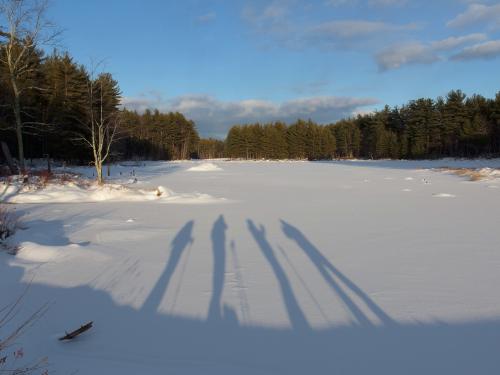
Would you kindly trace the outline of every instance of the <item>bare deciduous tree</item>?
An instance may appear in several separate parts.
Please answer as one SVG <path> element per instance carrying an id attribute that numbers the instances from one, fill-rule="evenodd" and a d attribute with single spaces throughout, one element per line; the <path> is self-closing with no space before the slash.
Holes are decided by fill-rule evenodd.
<path id="1" fill-rule="evenodd" d="M 83 122 L 83 131 L 78 140 L 82 141 L 89 146 L 92 152 L 93 161 L 96 171 L 97 182 L 101 185 L 104 181 L 103 172 L 103 165 L 109 159 L 112 145 L 117 141 L 119 133 L 119 125 L 120 119 L 117 107 L 120 93 L 117 86 L 117 82 L 113 80 L 110 74 L 102 73 L 98 75 L 96 65 L 92 64 L 87 90 L 88 100 L 86 118 Z"/>
<path id="2" fill-rule="evenodd" d="M 15 130 L 17 138 L 19 165 L 21 172 L 25 169 L 24 159 L 23 126 L 27 124 L 22 120 L 22 97 L 26 91 L 34 88 L 30 83 L 26 83 L 25 77 L 29 76 L 33 71 L 32 61 L 37 53 L 37 48 L 54 43 L 60 32 L 54 30 L 54 25 L 45 18 L 48 7 L 48 0 L 0 0 L 0 20 L 6 23 L 5 31 L 0 28 L 0 64 L 6 69 L 7 81 L 13 96 L 12 105 L 15 121 Z"/>

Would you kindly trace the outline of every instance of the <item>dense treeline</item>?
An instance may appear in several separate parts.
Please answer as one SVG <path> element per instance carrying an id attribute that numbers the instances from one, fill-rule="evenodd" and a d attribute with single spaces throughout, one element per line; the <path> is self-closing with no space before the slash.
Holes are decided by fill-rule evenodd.
<path id="1" fill-rule="evenodd" d="M 154 159 L 159 160 L 184 159 L 196 157 L 199 138 L 194 122 L 185 118 L 181 113 L 161 113 L 157 110 L 153 111 L 147 110 L 142 114 L 132 111 L 125 110 L 121 111 L 121 128 L 123 137 L 116 148 L 119 156 L 126 159 L 139 158 Z"/>
<path id="2" fill-rule="evenodd" d="M 460 91 L 452 91 L 444 98 L 414 100 L 401 107 L 388 107 L 376 112 L 347 119 L 328 125 L 319 125 L 311 121 L 298 120 L 290 125 L 280 122 L 234 126 L 229 131 L 225 141 L 214 139 L 200 139 L 195 124 L 180 113 L 162 113 L 157 110 L 140 113 L 120 108 L 121 94 L 118 83 L 109 73 L 98 71 L 95 66 L 88 68 L 74 61 L 68 53 L 45 54 L 36 42 L 40 30 L 29 21 L 43 12 L 43 8 L 24 8 L 27 3 L 10 0 L 7 8 L 2 8 L 7 25 L 0 25 L 0 140 L 8 145 L 11 153 L 18 156 L 18 164 L 23 170 L 25 158 L 39 158 L 47 156 L 58 159 L 81 163 L 93 162 L 99 174 L 103 163 L 124 159 L 157 159 L 218 158 L 222 157 L 256 159 L 307 159 L 311 160 L 360 157 L 367 158 L 435 158 L 448 156 L 461 157 L 500 155 L 500 92 L 491 100 L 479 95 L 468 97 Z"/>
<path id="3" fill-rule="evenodd" d="M 225 142 L 226 156 L 232 158 L 307 159 L 311 160 L 360 157 L 365 158 L 409 158 L 470 157 L 498 155 L 500 151 L 500 93 L 493 99 L 487 99 L 479 95 L 468 97 L 459 90 L 450 92 L 446 98 L 414 100 L 403 106 L 391 108 L 386 106 L 383 110 L 349 119 L 345 119 L 329 125 L 319 125 L 311 121 L 300 120 L 289 126 L 279 122 L 267 124 L 238 125 L 231 128 Z"/>
<path id="4" fill-rule="evenodd" d="M 94 86 L 97 91 L 93 96 L 104 103 L 107 108 L 117 112 L 119 124 L 119 132 L 116 143 L 112 147 L 111 160 L 137 158 L 148 159 L 186 159 L 197 155 L 199 137 L 194 123 L 179 113 L 163 113 L 147 111 L 142 114 L 125 110 L 119 110 L 120 94 L 118 84 L 109 73 L 102 73 L 93 79 L 85 67 L 77 63 L 67 54 L 54 53 L 46 57 L 39 50 L 31 63 L 31 74 L 23 76 L 20 82 L 26 88 L 21 97 L 21 121 L 23 125 L 23 133 L 24 153 L 26 158 L 40 158 L 46 155 L 59 159 L 82 163 L 92 161 L 91 149 L 81 140 L 88 130 L 86 125 L 88 114 L 90 81 L 94 79 Z M 14 122 L 13 99 L 8 73 L 4 67 L 0 66 L 0 139 L 6 141 L 12 153 L 17 155 L 18 151 Z"/>
<path id="5" fill-rule="evenodd" d="M 197 154 L 199 158 L 203 159 L 224 158 L 225 156 L 225 145 L 224 141 L 211 138 L 206 139 L 200 139 L 197 149 Z"/>
<path id="6" fill-rule="evenodd" d="M 82 129 L 81 122 L 85 116 L 87 104 L 87 87 L 90 77 L 83 67 L 79 66 L 67 55 L 60 56 L 56 54 L 45 58 L 40 50 L 30 56 L 30 71 L 18 77 L 17 85 L 22 87 L 22 94 L 20 98 L 20 112 L 25 152 L 26 157 L 40 157 L 45 154 L 58 154 L 68 159 L 90 158 L 89 151 L 83 144 L 74 142 L 65 142 L 69 139 L 75 138 L 78 131 Z M 18 150 L 18 145 L 15 132 L 11 131 L 15 129 L 15 118 L 14 103 L 15 97 L 7 68 L 1 64 L 0 71 L 0 125 L 2 140 L 6 140 L 11 150 L 17 154 Z"/>
<path id="7" fill-rule="evenodd" d="M 233 158 L 237 158 L 258 159 L 262 158 L 275 159 L 283 159 L 287 158 L 298 159 L 328 159 L 335 156 L 336 142 L 335 138 L 331 132 L 327 127 L 318 125 L 310 121 L 306 121 L 298 120 L 296 123 L 289 126 L 280 122 L 262 125 L 258 124 L 238 126 L 231 127 L 226 140 L 226 156 Z"/>

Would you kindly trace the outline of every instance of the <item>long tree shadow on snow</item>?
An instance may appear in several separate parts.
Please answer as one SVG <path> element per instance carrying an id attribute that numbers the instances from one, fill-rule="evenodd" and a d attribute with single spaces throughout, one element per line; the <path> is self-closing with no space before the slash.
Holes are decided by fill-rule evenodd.
<path id="1" fill-rule="evenodd" d="M 300 230 L 281 219 L 282 229 L 286 236 L 297 243 L 318 270 L 324 279 L 337 294 L 348 309 L 356 319 L 359 324 L 364 325 L 371 325 L 369 318 L 363 312 L 344 291 L 339 283 L 334 278 L 334 276 L 362 300 L 369 309 L 383 324 L 388 325 L 393 323 L 391 317 L 379 306 L 360 288 L 351 280 L 341 272 L 314 246 Z"/>

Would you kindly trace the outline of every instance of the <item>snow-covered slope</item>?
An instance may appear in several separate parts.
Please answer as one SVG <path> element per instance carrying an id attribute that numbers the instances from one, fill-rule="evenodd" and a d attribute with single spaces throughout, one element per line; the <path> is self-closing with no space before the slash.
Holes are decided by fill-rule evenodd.
<path id="1" fill-rule="evenodd" d="M 56 373 L 116 374 L 496 374 L 500 369 L 500 295 L 496 289 L 500 282 L 500 231 L 500 180 L 473 181 L 427 168 L 471 167 L 470 162 L 450 161 L 415 162 L 359 161 L 321 163 L 245 162 L 213 161 L 218 170 L 196 173 L 187 171 L 198 163 L 149 163 L 145 166 L 123 166 L 111 169 L 115 183 L 134 177 L 145 190 L 164 185 L 171 191 L 217 197 L 208 205 L 192 200 L 173 205 L 154 200 L 87 203 L 43 204 L 21 204 L 15 206 L 27 229 L 18 231 L 15 238 L 23 248 L 16 257 L 0 254 L 0 294 L 4 302 L 15 299 L 33 279 L 17 322 L 47 301 L 51 304 L 48 313 L 22 339 L 26 358 L 48 355 Z M 55 339 L 61 334 L 92 320 L 95 327 L 74 341 L 62 343 Z M 499 167 L 500 160 L 477 162 L 472 168 Z"/>

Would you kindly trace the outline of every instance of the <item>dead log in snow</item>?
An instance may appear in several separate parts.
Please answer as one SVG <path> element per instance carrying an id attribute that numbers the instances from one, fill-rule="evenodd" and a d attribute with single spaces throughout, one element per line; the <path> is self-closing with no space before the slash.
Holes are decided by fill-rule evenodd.
<path id="1" fill-rule="evenodd" d="M 65 336 L 59 338 L 60 341 L 73 339 L 84 332 L 88 330 L 93 327 L 93 323 L 92 321 L 88 323 L 84 325 L 83 325 L 79 328 L 69 333 L 67 332 L 65 332 Z"/>

